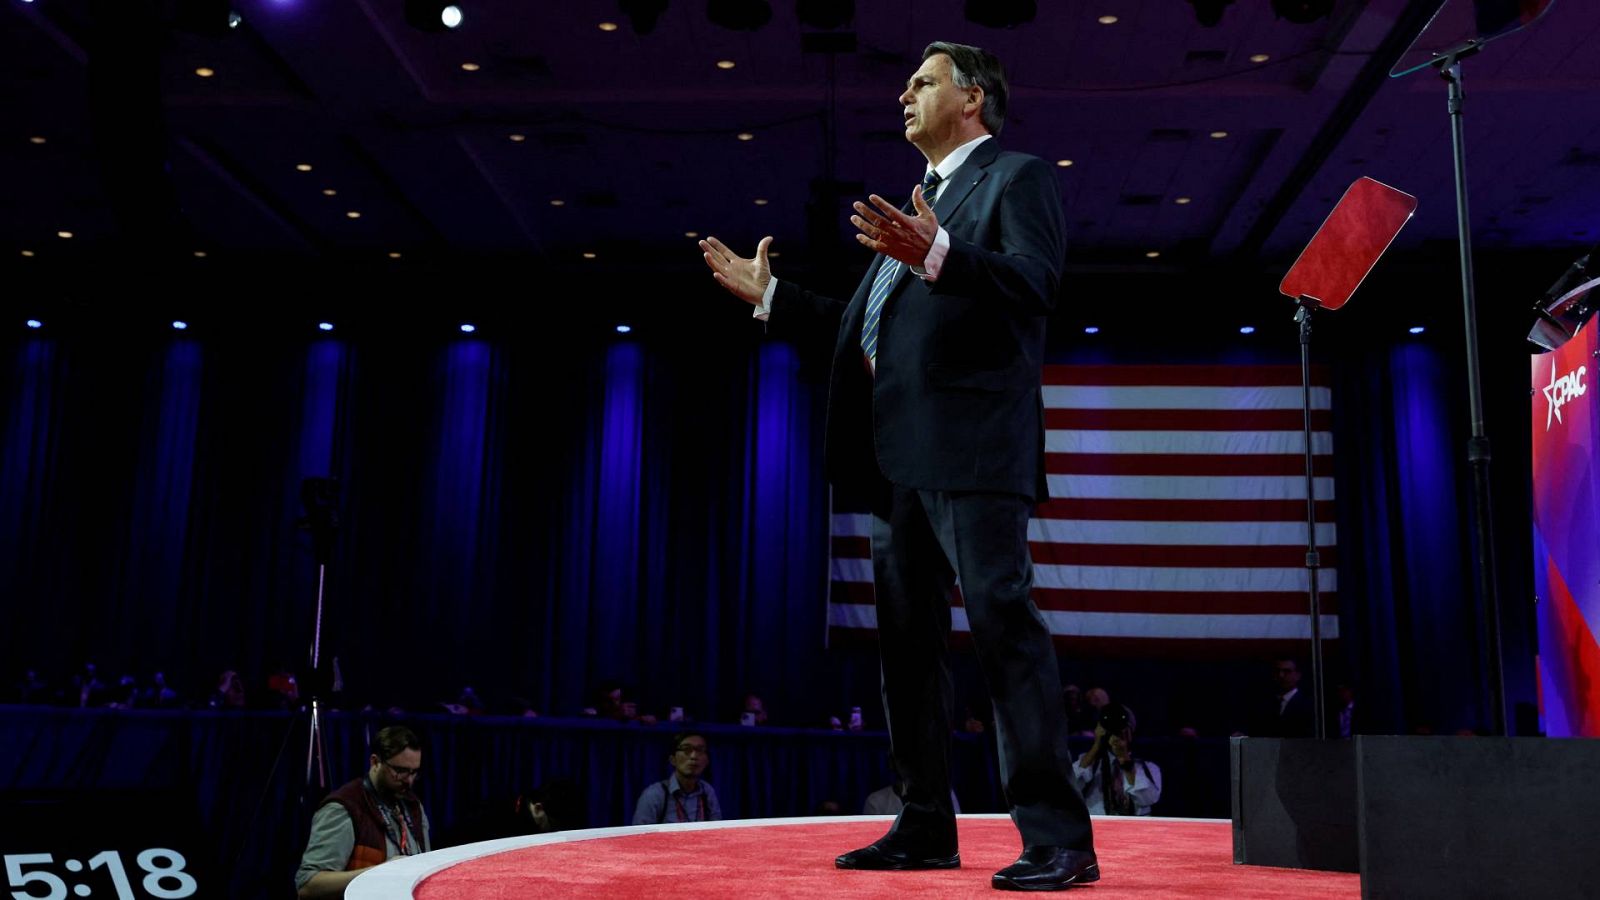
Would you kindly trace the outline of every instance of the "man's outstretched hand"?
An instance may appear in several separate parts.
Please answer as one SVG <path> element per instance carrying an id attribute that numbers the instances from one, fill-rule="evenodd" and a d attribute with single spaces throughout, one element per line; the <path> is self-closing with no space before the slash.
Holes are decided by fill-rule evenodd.
<path id="1" fill-rule="evenodd" d="M 739 257 L 718 239 L 712 235 L 698 242 L 708 267 L 712 270 L 714 279 L 731 293 L 752 305 L 759 305 L 772 277 L 768 260 L 768 248 L 774 239 L 769 235 L 760 240 L 753 258 Z"/>
<path id="2" fill-rule="evenodd" d="M 939 229 L 937 217 L 925 201 L 920 185 L 913 190 L 912 199 L 915 216 L 908 216 L 879 195 L 870 195 L 871 206 L 858 200 L 853 206 L 857 213 L 850 220 L 861 232 L 856 236 L 858 242 L 872 250 L 882 253 L 909 266 L 921 266 L 926 259 Z"/>

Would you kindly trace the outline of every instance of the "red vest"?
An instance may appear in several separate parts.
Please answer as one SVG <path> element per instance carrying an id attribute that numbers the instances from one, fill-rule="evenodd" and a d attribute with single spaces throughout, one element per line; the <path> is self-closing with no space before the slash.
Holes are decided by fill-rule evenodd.
<path id="1" fill-rule="evenodd" d="M 385 820 L 376 803 L 372 792 L 365 789 L 364 783 L 366 779 L 362 777 L 351 781 L 329 794 L 321 804 L 338 803 L 349 813 L 355 830 L 355 844 L 345 870 L 357 870 L 377 865 L 387 860 L 387 849 Z M 413 797 L 403 801 L 414 828 L 414 837 L 422 842 L 423 816 L 421 804 Z M 397 827 L 404 828 L 404 821 L 396 821 Z M 423 845 L 419 851 L 430 849 Z"/>

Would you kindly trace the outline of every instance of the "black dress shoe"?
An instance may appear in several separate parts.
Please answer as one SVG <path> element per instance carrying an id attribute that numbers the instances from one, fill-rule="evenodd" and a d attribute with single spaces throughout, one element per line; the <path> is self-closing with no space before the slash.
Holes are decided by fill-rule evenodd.
<path id="1" fill-rule="evenodd" d="M 954 869 L 960 866 L 959 854 L 952 848 L 947 852 L 914 847 L 896 842 L 892 836 L 885 836 L 867 847 L 848 852 L 837 857 L 835 861 L 836 867 L 841 869 L 874 870 L 886 871 L 892 870 Z"/>
<path id="2" fill-rule="evenodd" d="M 1072 886 L 1091 883 L 1099 880 L 1100 876 L 1096 857 L 1093 851 L 1084 851 L 1048 846 L 1026 848 L 1018 861 L 996 873 L 992 879 L 992 886 L 997 889 L 1035 891 L 1062 890 Z"/>

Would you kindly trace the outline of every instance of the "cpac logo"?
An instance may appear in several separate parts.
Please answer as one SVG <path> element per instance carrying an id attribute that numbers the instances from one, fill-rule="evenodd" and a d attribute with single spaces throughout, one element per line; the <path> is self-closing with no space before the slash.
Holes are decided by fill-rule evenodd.
<path id="1" fill-rule="evenodd" d="M 1550 427 L 1552 416 L 1555 422 L 1562 423 L 1560 408 L 1572 400 L 1585 394 L 1586 388 L 1584 381 L 1587 367 L 1581 366 L 1576 370 L 1558 378 L 1554 360 L 1552 360 L 1552 372 L 1550 384 L 1542 389 L 1548 403 L 1547 420 L 1547 432 Z"/>

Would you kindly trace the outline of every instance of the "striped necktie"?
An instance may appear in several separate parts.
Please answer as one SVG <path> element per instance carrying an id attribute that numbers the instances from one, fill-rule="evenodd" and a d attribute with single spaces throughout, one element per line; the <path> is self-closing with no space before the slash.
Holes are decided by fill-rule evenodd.
<path id="1" fill-rule="evenodd" d="M 861 345 L 866 358 L 875 361 L 881 312 L 886 301 L 905 265 L 897 259 L 885 257 L 878 270 L 871 289 L 861 336 Z M 922 190 L 924 200 L 930 207 L 934 202 L 940 177 L 936 171 L 930 170 L 923 179 Z"/>

